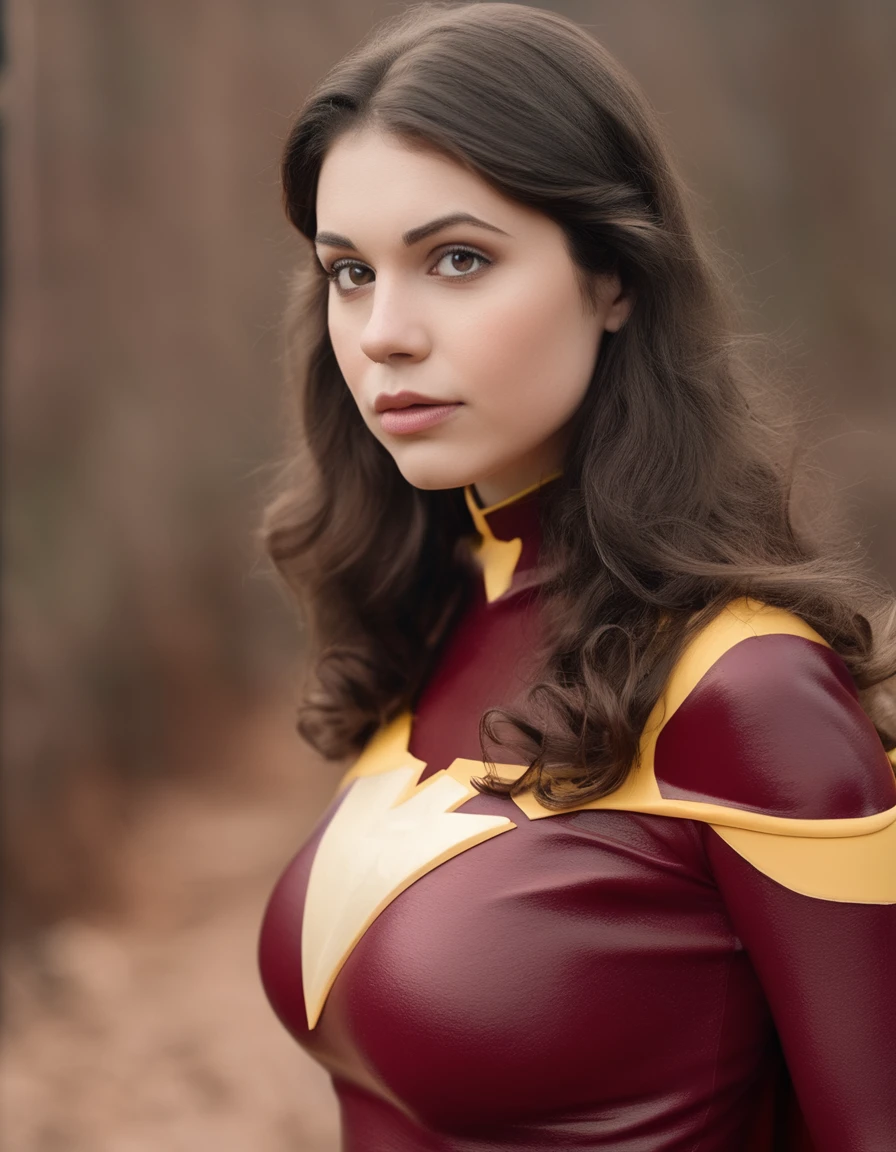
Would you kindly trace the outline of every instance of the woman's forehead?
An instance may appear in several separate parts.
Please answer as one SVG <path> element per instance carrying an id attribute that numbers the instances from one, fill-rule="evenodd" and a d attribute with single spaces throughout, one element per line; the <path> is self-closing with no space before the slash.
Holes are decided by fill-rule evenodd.
<path id="1" fill-rule="evenodd" d="M 317 190 L 317 243 L 329 243 L 332 238 L 353 240 L 352 246 L 363 239 L 361 232 L 408 245 L 424 239 L 432 222 L 453 218 L 455 223 L 469 225 L 509 237 L 543 215 L 503 195 L 471 168 L 433 148 L 412 147 L 399 138 L 379 132 L 367 131 L 342 135 L 331 146 L 321 166 Z"/>

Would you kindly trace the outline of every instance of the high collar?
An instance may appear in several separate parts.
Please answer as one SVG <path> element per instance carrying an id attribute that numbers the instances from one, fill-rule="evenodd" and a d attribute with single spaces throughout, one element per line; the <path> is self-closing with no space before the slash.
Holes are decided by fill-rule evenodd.
<path id="1" fill-rule="evenodd" d="M 486 507 L 479 507 L 471 484 L 465 487 L 464 494 L 477 537 L 474 552 L 483 574 L 486 598 L 491 603 L 513 590 L 534 583 L 541 540 L 540 510 L 542 490 L 563 474 L 558 471 L 504 499 Z"/>

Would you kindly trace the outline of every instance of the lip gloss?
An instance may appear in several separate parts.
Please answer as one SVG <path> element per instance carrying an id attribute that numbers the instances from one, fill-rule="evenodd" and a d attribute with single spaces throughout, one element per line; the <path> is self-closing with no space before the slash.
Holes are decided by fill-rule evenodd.
<path id="1" fill-rule="evenodd" d="M 440 405 L 426 405 L 420 404 L 402 408 L 389 409 L 380 414 L 381 425 L 384 431 L 397 435 L 419 432 L 436 426 L 461 407 L 461 403 Z"/>

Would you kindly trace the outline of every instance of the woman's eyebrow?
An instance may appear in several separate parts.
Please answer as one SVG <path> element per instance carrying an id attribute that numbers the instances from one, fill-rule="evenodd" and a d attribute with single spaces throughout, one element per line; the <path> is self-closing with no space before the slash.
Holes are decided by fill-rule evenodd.
<path id="1" fill-rule="evenodd" d="M 403 244 L 409 247 L 443 229 L 456 224 L 466 224 L 486 229 L 506 236 L 510 235 L 497 227 L 468 213 L 456 212 L 438 218 L 405 232 L 402 236 Z M 316 235 L 313 243 L 357 251 L 352 241 L 346 237 L 335 233 L 322 231 Z"/>

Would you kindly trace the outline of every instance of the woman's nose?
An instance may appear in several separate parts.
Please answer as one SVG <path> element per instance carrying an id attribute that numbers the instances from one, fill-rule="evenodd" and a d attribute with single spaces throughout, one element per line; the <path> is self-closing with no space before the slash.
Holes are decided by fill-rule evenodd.
<path id="1" fill-rule="evenodd" d="M 411 357 L 417 359 L 425 357 L 431 348 L 427 327 L 423 319 L 419 298 L 415 298 L 413 285 L 400 286 L 377 279 L 374 286 L 372 310 L 362 331 L 360 343 L 361 349 L 371 360 L 382 362 L 395 355 Z"/>

